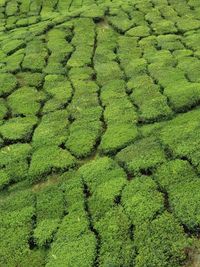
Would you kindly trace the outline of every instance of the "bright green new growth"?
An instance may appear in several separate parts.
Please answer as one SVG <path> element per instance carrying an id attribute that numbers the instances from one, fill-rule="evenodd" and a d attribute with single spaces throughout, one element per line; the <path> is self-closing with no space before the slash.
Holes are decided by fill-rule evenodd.
<path id="1" fill-rule="evenodd" d="M 200 114 L 199 110 L 200 96 L 200 4 L 198 0 L 36 0 L 0 0 L 0 178 L 0 266 L 19 267 L 83 267 L 174 267 L 198 265 L 200 214 L 199 210 L 200 200 L 199 192 L 200 186 Z"/>
<path id="2" fill-rule="evenodd" d="M 157 189 L 157 185 L 152 179 L 148 177 L 143 176 L 139 178 L 135 178 L 124 188 L 122 195 L 122 204 L 127 214 L 129 214 L 132 223 L 136 226 L 140 226 L 141 222 L 149 222 L 154 218 L 156 214 L 161 213 L 164 209 L 164 202 L 163 195 Z"/>
<path id="3" fill-rule="evenodd" d="M 149 137 L 137 141 L 133 144 L 125 148 L 119 152 L 116 156 L 116 160 L 123 166 L 131 173 L 137 174 L 141 172 L 147 172 L 151 171 L 158 165 L 166 161 L 165 156 L 165 155 L 163 150 L 158 142 L 155 138 Z"/>
<path id="4" fill-rule="evenodd" d="M 0 127 L 0 133 L 3 137 L 4 139 L 12 141 L 29 141 L 30 138 L 33 131 L 34 126 L 36 125 L 38 120 L 37 117 L 31 117 L 24 117 L 20 118 L 20 117 L 13 118 L 7 121 L 2 125 Z"/>
<path id="5" fill-rule="evenodd" d="M 37 91 L 35 88 L 31 87 L 23 87 L 17 90 L 8 97 L 8 104 L 11 109 L 12 114 L 15 115 L 26 115 L 24 116 L 31 115 L 35 115 L 39 112 L 41 105 L 41 104 L 45 99 L 46 97 L 44 93 L 40 91 Z"/>
<path id="6" fill-rule="evenodd" d="M 190 164 L 186 161 L 185 161 L 177 159 L 176 160 L 170 161 L 160 166 L 156 171 L 153 177 L 158 183 L 160 188 L 165 191 L 171 189 L 175 186 L 179 184 L 182 184 L 194 181 L 196 181 L 198 178 L 194 170 Z"/>
<path id="7" fill-rule="evenodd" d="M 184 235 L 183 229 L 173 217 L 170 213 L 165 212 L 150 223 L 145 223 L 136 227 L 134 235 L 135 237 L 135 244 L 139 253 L 136 257 L 136 267 L 151 266 L 174 267 L 179 267 L 180 265 L 185 259 L 184 249 L 187 245 L 187 241 Z"/>
<path id="8" fill-rule="evenodd" d="M 133 245 L 129 236 L 129 230 L 131 225 L 129 220 L 123 211 L 122 207 L 116 207 L 106 213 L 106 214 L 99 222 L 95 224 L 96 229 L 100 234 L 101 241 L 101 245 L 99 257 L 99 264 L 101 267 L 112 266 L 131 266 L 134 260 L 133 259 L 135 253 Z"/>
<path id="9" fill-rule="evenodd" d="M 35 131 L 34 132 L 32 139 L 32 143 L 34 148 L 39 148 L 47 146 L 58 145 L 64 144 L 68 136 L 68 123 L 69 125 L 68 118 L 68 112 L 65 110 L 62 110 L 58 111 L 52 112 L 46 115 L 44 115 L 39 125 Z"/>
<path id="10" fill-rule="evenodd" d="M 45 146 L 47 147 L 42 147 L 38 149 L 33 153 L 31 162 L 29 170 L 29 176 L 32 183 L 36 183 L 37 181 L 44 180 L 47 174 L 57 171 L 64 171 L 75 165 L 75 158 L 66 150 L 59 148 L 55 146 Z"/>
<path id="11" fill-rule="evenodd" d="M 0 85 L 1 83 L 0 92 L 0 96 L 7 96 L 9 94 L 16 88 L 17 84 L 17 80 L 14 75 L 7 73 L 0 73 Z"/>

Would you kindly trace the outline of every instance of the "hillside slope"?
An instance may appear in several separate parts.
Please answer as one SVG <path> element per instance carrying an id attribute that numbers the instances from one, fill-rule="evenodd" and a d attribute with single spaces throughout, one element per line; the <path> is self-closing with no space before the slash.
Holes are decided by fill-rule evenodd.
<path id="1" fill-rule="evenodd" d="M 199 254 L 200 204 L 200 53 L 200 2 L 196 0 L 66 0 L 0 0 L 0 266 L 5 267 L 137 267 L 159 267 L 200 266 Z"/>

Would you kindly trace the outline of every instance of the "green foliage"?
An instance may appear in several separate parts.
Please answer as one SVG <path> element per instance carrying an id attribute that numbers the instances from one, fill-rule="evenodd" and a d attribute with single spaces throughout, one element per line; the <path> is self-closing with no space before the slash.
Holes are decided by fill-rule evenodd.
<path id="1" fill-rule="evenodd" d="M 29 252 L 29 248 L 28 244 L 29 236 L 31 229 L 31 218 L 33 215 L 33 207 L 27 207 L 11 212 L 7 212 L 1 213 L 0 218 L 1 227 L 0 242 L 0 265 L 15 266 L 16 264 L 20 265 L 22 260 Z"/>
<path id="2" fill-rule="evenodd" d="M 53 171 L 64 171 L 75 165 L 75 159 L 68 151 L 55 146 L 45 146 L 47 147 L 42 147 L 38 149 L 33 153 L 29 170 L 29 175 L 31 182 L 35 183 L 45 178 L 45 176 Z"/>
<path id="3" fill-rule="evenodd" d="M 94 235 L 89 229 L 89 223 L 87 215 L 85 209 L 85 202 L 84 198 L 83 185 L 80 177 L 81 176 L 74 172 L 69 173 L 69 172 L 62 175 L 63 182 L 61 185 L 61 190 L 64 191 L 65 201 L 67 204 L 67 208 L 68 214 L 64 217 L 56 235 L 55 240 L 52 245 L 48 257 L 47 266 L 63 265 L 63 263 L 67 266 L 92 266 L 95 259 L 96 253 L 96 240 Z"/>
<path id="4" fill-rule="evenodd" d="M 182 49 L 180 50 L 175 50 L 173 53 L 174 56 L 179 60 L 182 58 L 189 56 L 192 56 L 193 55 L 193 51 L 189 49 Z"/>
<path id="5" fill-rule="evenodd" d="M 42 246 L 46 246 L 51 242 L 60 222 L 60 218 L 63 216 L 64 210 L 64 200 L 62 192 L 58 187 L 54 186 L 49 186 L 37 192 L 37 203 L 36 207 L 37 225 L 34 232 L 34 237 L 38 245 L 42 247 Z"/>
<path id="6" fill-rule="evenodd" d="M 108 181 L 108 182 L 114 179 L 119 179 L 123 178 L 125 181 L 126 175 L 122 168 L 120 168 L 116 162 L 111 159 L 107 157 L 103 157 L 88 163 L 82 166 L 79 171 L 83 179 L 91 192 L 94 192 L 99 185 L 103 184 Z"/>
<path id="7" fill-rule="evenodd" d="M 101 133 L 101 122 L 97 121 L 93 121 L 89 122 L 86 120 L 77 120 L 71 124 L 69 132 L 69 136 L 67 142 L 66 141 L 66 146 L 71 152 L 73 154 L 77 157 L 84 157 L 88 155 L 92 152 L 95 145 Z"/>
<path id="8" fill-rule="evenodd" d="M 164 209 L 164 202 L 163 195 L 157 191 L 157 185 L 152 179 L 148 177 L 143 176 L 138 178 L 133 179 L 125 188 L 122 193 L 122 204 L 133 225 L 137 226 L 139 227 L 141 223 L 147 222 L 153 220 L 157 214 L 162 212 Z"/>
<path id="9" fill-rule="evenodd" d="M 150 35 L 150 31 L 149 27 L 145 26 L 138 26 L 136 27 L 135 27 L 127 31 L 126 34 L 127 36 L 138 37 L 146 37 Z"/>
<path id="10" fill-rule="evenodd" d="M 92 266 L 93 263 L 95 258 L 95 247 L 96 243 L 95 238 L 93 234 L 85 234 L 75 240 L 70 241 L 64 244 L 59 244 L 55 243 L 53 247 L 51 252 L 51 256 L 48 261 L 46 265 L 46 267 L 60 266 L 64 265 L 70 267 L 80 266 L 85 267 Z"/>
<path id="11" fill-rule="evenodd" d="M 88 67 L 73 67 L 75 68 L 71 68 L 69 72 L 69 76 L 70 80 L 74 81 L 72 82 L 78 82 L 76 81 L 82 80 L 86 81 L 91 80 L 94 74 L 94 70 L 92 68 Z"/>
<path id="12" fill-rule="evenodd" d="M 177 35 L 171 34 L 167 34 L 169 35 L 160 35 L 157 37 L 158 45 L 159 48 L 162 49 L 170 50 L 171 51 L 184 49 L 184 47 L 182 43 L 181 42 L 181 37 L 180 37 Z"/>
<path id="13" fill-rule="evenodd" d="M 21 265 L 24 258 L 28 256 L 30 252 L 28 243 L 30 235 L 32 228 L 32 218 L 34 214 L 33 206 L 35 201 L 33 193 L 29 190 L 24 190 L 22 191 L 16 191 L 11 194 L 1 196 L 0 209 L 1 210 L 0 215 L 1 232 L 0 235 L 0 265 L 14 266 L 17 264 Z"/>
<path id="14" fill-rule="evenodd" d="M 67 63 L 68 66 L 71 67 L 81 67 L 86 66 L 91 64 L 91 60 L 93 51 L 93 47 L 91 46 L 87 46 L 81 47 L 83 46 L 77 46 L 75 51 L 70 58 Z"/>
<path id="15" fill-rule="evenodd" d="M 110 125 L 115 124 L 120 124 L 118 123 L 124 124 L 128 124 L 133 127 L 135 123 L 136 125 L 137 119 L 137 115 L 135 107 L 133 105 L 128 98 L 124 91 L 124 96 L 123 94 L 118 98 L 117 96 L 115 100 L 115 96 L 108 93 L 107 98 L 108 96 L 108 100 L 103 99 L 102 103 L 107 106 L 104 111 L 104 117 L 106 124 Z M 108 106 L 105 102 L 109 101 Z M 102 99 L 104 95 L 102 92 Z"/>
<path id="16" fill-rule="evenodd" d="M 45 262 L 46 252 L 43 250 L 38 249 L 36 250 L 29 250 L 29 252 L 26 256 L 21 259 L 20 265 L 23 267 L 29 266 L 30 267 L 41 266 L 45 266 Z"/>
<path id="17" fill-rule="evenodd" d="M 5 195 L 4 194 L 3 199 L 1 195 L 0 209 L 1 207 L 1 215 L 12 213 L 13 212 L 22 210 L 23 208 L 27 208 L 35 205 L 35 197 L 32 191 L 27 189 L 25 190 L 21 190 L 15 191 L 10 194 Z"/>
<path id="18" fill-rule="evenodd" d="M 121 177 L 116 178 L 118 179 L 111 179 L 97 186 L 97 187 L 88 201 L 91 214 L 94 221 L 97 221 L 104 217 L 107 211 L 112 210 L 116 205 L 117 199 L 126 183 L 125 179 Z"/>
<path id="19" fill-rule="evenodd" d="M 18 140 L 28 141 L 30 138 L 33 131 L 34 126 L 37 124 L 37 117 L 31 117 L 33 116 L 29 117 L 20 117 L 12 118 L 8 120 L 2 125 L 0 127 L 0 134 L 2 135 L 4 139 L 12 141 L 20 141 Z"/>
<path id="20" fill-rule="evenodd" d="M 137 37 L 119 36 L 118 41 L 118 47 L 117 54 L 121 64 L 123 68 L 127 66 L 125 65 L 128 64 L 130 60 L 130 58 L 132 59 L 136 59 L 141 57 L 142 55 L 142 49 L 139 47 L 137 47 L 138 38 Z"/>
<path id="21" fill-rule="evenodd" d="M 200 27 L 200 23 L 199 20 L 190 18 L 180 18 L 177 23 L 177 29 L 178 27 L 179 31 L 184 32 L 191 30 L 198 29 Z"/>
<path id="22" fill-rule="evenodd" d="M 6 187 L 9 183 L 10 182 L 10 178 L 6 171 L 2 169 L 1 171 L 0 169 L 0 190 L 1 190 Z"/>
<path id="23" fill-rule="evenodd" d="M 134 235 L 135 239 L 135 244 L 139 253 L 136 257 L 136 267 L 151 266 L 174 267 L 178 267 L 184 261 L 186 257 L 184 251 L 188 243 L 184 234 L 184 230 L 173 217 L 170 213 L 165 212 L 150 223 L 148 222 L 143 224 L 136 227 Z"/>
<path id="24" fill-rule="evenodd" d="M 7 57 L 5 61 L 6 65 L 3 69 L 5 72 L 11 72 L 15 73 L 20 71 L 21 67 L 21 65 L 24 55 L 24 49 L 21 49 L 19 50 L 13 54 L 11 54 L 11 55 Z"/>
<path id="25" fill-rule="evenodd" d="M 0 168 L 1 168 L 6 172 L 9 177 L 9 181 L 19 181 L 27 178 L 28 162 L 31 152 L 31 146 L 28 144 L 15 144 L 7 146 L 6 146 L 0 149 Z"/>
<path id="26" fill-rule="evenodd" d="M 1 120 L 7 115 L 8 111 L 6 104 L 6 101 L 2 98 L 0 98 L 0 120 Z"/>
<path id="27" fill-rule="evenodd" d="M 50 98 L 45 104 L 43 109 L 43 113 L 49 112 L 58 109 L 62 108 L 68 103 L 71 98 L 72 94 L 72 88 L 69 82 L 64 76 L 60 75 L 47 75 L 45 78 L 44 88 Z"/>
<path id="28" fill-rule="evenodd" d="M 200 87 L 198 83 L 195 83 L 183 82 L 177 85 L 176 84 L 166 87 L 164 91 L 165 95 L 167 96 L 172 107 L 175 111 L 183 111 L 189 109 L 194 106 L 195 106 L 199 103 L 200 99 Z"/>
<path id="29" fill-rule="evenodd" d="M 45 99 L 46 97 L 43 91 L 38 91 L 34 88 L 30 87 L 21 87 L 21 88 L 12 93 L 8 98 L 8 104 L 10 107 L 13 115 L 24 115 L 26 116 L 31 115 L 35 115 L 39 112 L 41 105 L 41 104 Z"/>
<path id="30" fill-rule="evenodd" d="M 178 116 L 172 120 L 167 123 L 163 128 L 160 133 L 160 138 L 164 145 L 168 147 L 169 151 L 171 151 L 172 152 L 174 156 L 185 157 L 191 153 L 192 152 L 198 149 L 199 145 L 199 137 L 198 133 L 199 129 L 199 122 L 198 118 L 199 114 L 199 109 L 192 111 Z"/>
<path id="31" fill-rule="evenodd" d="M 79 169 L 79 172 L 84 182 L 87 186 L 89 191 L 92 195 L 88 201 L 89 206 L 92 216 L 93 220 L 96 221 L 100 220 L 105 214 L 109 210 L 116 206 L 115 202 L 121 191 L 126 183 L 125 174 L 123 170 L 112 160 L 106 157 L 104 157 L 86 164 Z"/>
<path id="32" fill-rule="evenodd" d="M 28 70 L 37 71 L 41 72 L 44 67 L 46 63 L 45 60 L 47 56 L 47 51 L 43 42 L 41 41 L 43 40 L 36 39 L 34 40 L 29 42 L 26 48 L 26 54 L 23 61 L 22 65 L 23 69 Z"/>
<path id="33" fill-rule="evenodd" d="M 68 123 L 69 125 L 68 118 L 68 112 L 65 110 L 60 110 L 58 111 L 52 112 L 48 114 L 43 116 L 41 121 L 39 125 L 34 132 L 32 140 L 33 147 L 35 148 L 39 148 L 47 146 L 58 145 L 60 145 L 66 141 L 68 134 Z"/>
<path id="34" fill-rule="evenodd" d="M 154 121 L 164 117 L 168 117 L 173 114 L 170 108 L 167 103 L 167 99 L 161 94 L 159 90 L 159 86 L 155 85 L 151 79 L 151 78 L 146 75 L 142 75 L 135 79 L 134 79 L 130 81 L 128 86 L 133 88 L 133 92 L 130 96 L 131 98 L 139 108 L 140 116 L 140 120 L 143 121 Z M 139 84 L 136 83 L 139 82 Z"/>
<path id="35" fill-rule="evenodd" d="M 95 69 L 97 73 L 97 80 L 98 84 L 103 85 L 104 85 L 108 82 L 112 80 L 120 79 L 123 78 L 123 75 L 117 63 L 115 62 L 109 62 L 111 63 L 107 63 L 97 64 L 95 65 Z"/>
<path id="36" fill-rule="evenodd" d="M 16 88 L 17 82 L 17 81 L 14 75 L 7 73 L 0 73 L 0 81 L 1 87 L 0 92 L 0 96 L 5 96 L 9 94 Z"/>
<path id="37" fill-rule="evenodd" d="M 62 217 L 64 212 L 64 201 L 62 191 L 56 186 L 52 186 L 52 185 L 42 189 L 38 192 L 36 196 L 37 198 L 36 210 L 37 214 L 37 221 L 39 221 L 39 222 L 46 219 L 58 219 Z"/>
<path id="38" fill-rule="evenodd" d="M 115 16 L 108 17 L 108 20 L 115 29 L 121 33 L 123 33 L 130 29 L 133 25 L 134 23 L 133 21 L 129 19 L 128 15 L 124 12 L 120 11 L 122 12 L 117 12 L 119 13 Z"/>
<path id="39" fill-rule="evenodd" d="M 153 137 L 147 137 L 149 138 L 144 138 L 135 142 L 134 144 L 130 145 L 123 149 L 118 153 L 116 157 L 117 161 L 121 164 L 130 172 L 136 174 L 142 171 L 142 172 L 146 172 L 150 171 L 158 165 L 164 162 L 165 162 L 165 155 L 158 141 Z"/>
<path id="40" fill-rule="evenodd" d="M 117 207 L 105 213 L 107 214 L 98 222 L 95 226 L 100 235 L 101 245 L 99 253 L 99 266 L 103 267 L 110 266 L 132 266 L 133 262 L 133 257 L 135 252 L 129 235 L 130 223 L 127 216 L 126 216 L 121 207 Z"/>
<path id="41" fill-rule="evenodd" d="M 160 188 L 167 191 L 175 186 L 180 184 L 194 181 L 198 179 L 194 170 L 190 164 L 186 161 L 185 161 L 177 159 L 167 162 L 159 167 L 158 168 L 155 173 L 153 177 L 158 183 Z"/>
<path id="42" fill-rule="evenodd" d="M 160 35 L 162 34 L 175 33 L 177 32 L 177 29 L 172 21 L 164 19 L 163 19 L 160 21 L 156 22 L 152 24 L 153 31 L 157 34 Z"/>
<path id="43" fill-rule="evenodd" d="M 106 107 L 104 111 L 104 118 L 107 124 L 107 127 L 105 133 L 102 138 L 100 146 L 100 151 L 104 153 L 115 153 L 119 149 L 124 147 L 132 141 L 134 141 L 138 135 L 137 127 L 132 123 L 136 123 L 137 117 L 136 111 L 131 103 L 128 99 L 126 92 L 125 85 L 124 81 L 120 80 L 114 80 L 116 81 L 111 81 L 101 88 L 101 96 L 102 104 Z"/>
<path id="44" fill-rule="evenodd" d="M 43 74 L 42 74 L 38 72 L 39 73 L 25 72 L 20 72 L 16 74 L 17 80 L 18 82 L 21 87 L 26 86 L 40 87 L 42 84 L 43 78 Z"/>
<path id="45" fill-rule="evenodd" d="M 187 182 L 175 185 L 175 186 L 170 188 L 169 193 L 169 202 L 174 214 L 179 220 L 182 224 L 187 226 L 187 228 L 194 231 L 194 230 L 198 230 L 200 222 L 200 217 L 199 208 L 200 199 L 199 194 L 200 184 L 199 180 L 196 176 L 192 181 L 192 179 L 187 181 Z"/>
<path id="46" fill-rule="evenodd" d="M 25 45 L 24 41 L 22 40 L 15 39 L 17 40 L 11 39 L 13 40 L 7 41 L 6 42 L 2 44 L 2 50 L 8 55 L 9 55 L 24 47 Z"/>
<path id="47" fill-rule="evenodd" d="M 168 64 L 166 66 L 161 63 L 153 63 L 155 64 L 150 64 L 148 67 L 148 69 L 151 75 L 163 88 L 172 86 L 172 88 L 175 84 L 176 83 L 180 86 L 183 84 L 187 83 L 184 72 L 181 70 L 173 67 L 169 67 Z"/>
<path id="48" fill-rule="evenodd" d="M 6 5 L 6 9 L 5 12 L 6 10 L 6 15 L 9 16 L 16 15 L 18 9 L 18 5 L 17 1 L 11 1 L 13 2 L 8 2 L 8 4 Z"/>
<path id="49" fill-rule="evenodd" d="M 97 265 L 101 267 L 177 267 L 187 264 L 188 251 L 193 251 L 193 244 L 187 232 L 196 239 L 199 231 L 200 219 L 199 209 L 200 137 L 199 111 L 200 27 L 199 17 L 200 5 L 197 0 L 135 0 L 131 1 L 115 0 L 0 0 L 0 84 L 0 224 L 0 266 L 17 267 L 45 267 L 61 266 L 74 267 L 89 267 Z"/>
<path id="50" fill-rule="evenodd" d="M 109 153 L 116 153 L 119 149 L 123 148 L 135 140 L 138 136 L 138 132 L 137 127 L 128 123 L 115 123 L 108 125 L 108 126 L 105 133 L 102 138 L 100 146 L 100 151 L 101 151 L 106 154 Z M 117 121 L 117 116 L 116 119 Z"/>
<path id="51" fill-rule="evenodd" d="M 125 73 L 127 77 L 127 78 L 131 79 L 129 78 L 135 77 L 142 74 L 145 74 L 147 70 L 147 61 L 145 59 L 141 58 L 137 59 L 135 59 L 128 62 L 128 63 L 124 68 Z"/>
<path id="52" fill-rule="evenodd" d="M 194 57 L 184 57 L 186 58 L 181 58 L 181 60 L 179 60 L 177 67 L 184 71 L 186 74 L 189 81 L 198 83 L 199 81 L 200 83 L 200 79 L 199 77 L 200 73 L 199 69 L 200 67 L 200 63 L 199 59 L 198 59 Z"/>

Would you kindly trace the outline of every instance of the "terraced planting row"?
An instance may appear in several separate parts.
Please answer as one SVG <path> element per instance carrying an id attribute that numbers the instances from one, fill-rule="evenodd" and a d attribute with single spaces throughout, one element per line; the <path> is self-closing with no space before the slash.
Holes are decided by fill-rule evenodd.
<path id="1" fill-rule="evenodd" d="M 115 0 L 0 0 L 0 229 L 0 267 L 36 267 L 40 266 L 55 267 L 157 267 L 200 266 L 199 256 L 200 202 L 200 108 L 200 3 L 196 0 L 133 0 L 129 1 Z"/>

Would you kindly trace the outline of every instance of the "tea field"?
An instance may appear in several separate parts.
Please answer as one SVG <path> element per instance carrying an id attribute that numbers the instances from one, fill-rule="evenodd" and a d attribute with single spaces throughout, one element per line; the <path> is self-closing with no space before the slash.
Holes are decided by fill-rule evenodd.
<path id="1" fill-rule="evenodd" d="M 200 0 L 0 0 L 0 267 L 191 267 L 200 267 L 200 212 Z"/>

